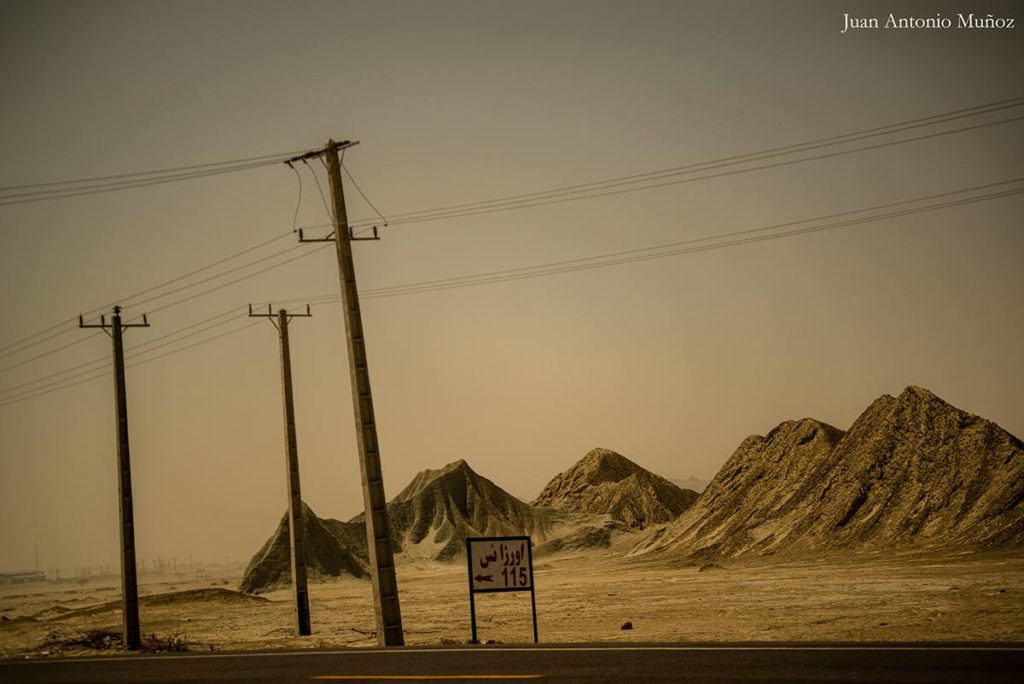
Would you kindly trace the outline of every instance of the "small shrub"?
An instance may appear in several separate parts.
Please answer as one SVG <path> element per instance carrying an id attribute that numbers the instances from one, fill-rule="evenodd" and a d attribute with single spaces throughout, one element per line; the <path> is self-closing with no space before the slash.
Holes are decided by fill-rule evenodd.
<path id="1" fill-rule="evenodd" d="M 177 634 L 159 637 L 155 634 L 151 634 L 148 638 L 143 638 L 143 642 L 142 646 L 144 650 L 158 652 L 184 652 L 190 650 L 183 636 Z"/>
<path id="2" fill-rule="evenodd" d="M 57 651 L 72 648 L 84 648 L 100 650 L 108 650 L 121 647 L 121 634 L 115 631 L 99 629 L 93 629 L 82 632 L 68 633 L 56 631 L 50 631 L 41 646 Z"/>

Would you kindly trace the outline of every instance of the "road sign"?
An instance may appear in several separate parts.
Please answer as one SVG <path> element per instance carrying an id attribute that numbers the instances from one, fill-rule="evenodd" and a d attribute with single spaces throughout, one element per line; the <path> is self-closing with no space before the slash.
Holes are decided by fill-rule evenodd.
<path id="1" fill-rule="evenodd" d="M 477 634 L 475 608 L 475 594 L 482 593 L 521 591 L 529 591 L 531 595 L 531 606 L 533 618 L 534 643 L 538 642 L 535 595 L 534 588 L 531 539 L 527 536 L 510 536 L 506 537 L 467 538 L 467 559 L 469 578 L 471 617 L 472 643 L 477 643 Z"/>
<path id="2" fill-rule="evenodd" d="M 472 538 L 467 540 L 470 559 L 470 578 L 474 592 L 504 591 L 522 591 L 529 590 L 533 587 L 530 537 L 498 537 L 496 538 Z"/>

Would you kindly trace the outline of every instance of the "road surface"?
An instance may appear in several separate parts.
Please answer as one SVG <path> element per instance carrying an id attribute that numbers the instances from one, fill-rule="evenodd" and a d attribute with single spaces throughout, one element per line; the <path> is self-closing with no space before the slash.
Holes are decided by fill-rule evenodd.
<path id="1" fill-rule="evenodd" d="M 541 645 L 537 646 L 480 646 L 423 648 L 319 650 L 261 652 L 137 654 L 110 657 L 58 658 L 21 661 L 0 661 L 0 682 L 7 684 L 110 683 L 261 682 L 313 684 L 317 682 L 596 682 L 943 682 L 996 684 L 1000 682 L 1020 682 L 1024 676 L 1024 644 L 758 644 Z"/>

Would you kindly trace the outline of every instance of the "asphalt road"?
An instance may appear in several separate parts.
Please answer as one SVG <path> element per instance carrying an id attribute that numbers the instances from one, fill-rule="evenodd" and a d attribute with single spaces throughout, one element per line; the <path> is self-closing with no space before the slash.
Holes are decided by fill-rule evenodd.
<path id="1" fill-rule="evenodd" d="M 19 661 L 0 661 L 0 683 L 65 683 L 300 682 L 615 682 L 980 682 L 987 684 L 1024 681 L 1024 644 L 774 644 L 629 645 L 471 646 L 447 648 L 357 649 L 326 651 L 254 652 L 140 655 Z"/>

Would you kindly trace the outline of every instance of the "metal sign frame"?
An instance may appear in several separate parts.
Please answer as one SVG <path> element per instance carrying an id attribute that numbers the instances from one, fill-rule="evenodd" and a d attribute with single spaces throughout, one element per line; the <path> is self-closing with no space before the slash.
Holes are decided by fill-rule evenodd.
<path id="1" fill-rule="evenodd" d="M 499 537 L 466 537 L 466 550 L 471 616 L 471 644 L 479 643 L 477 637 L 477 626 L 475 610 L 475 593 L 482 593 L 519 592 L 530 591 L 534 643 L 538 643 L 538 636 L 534 574 L 532 560 L 532 542 L 530 536 L 503 536 Z M 478 588 L 474 587 L 474 574 L 472 550 L 472 545 L 476 542 L 490 542 L 494 543 L 509 542 L 525 542 L 527 551 L 526 558 L 529 575 L 529 587 L 508 587 Z"/>

